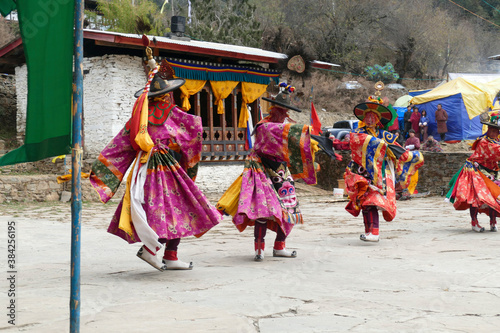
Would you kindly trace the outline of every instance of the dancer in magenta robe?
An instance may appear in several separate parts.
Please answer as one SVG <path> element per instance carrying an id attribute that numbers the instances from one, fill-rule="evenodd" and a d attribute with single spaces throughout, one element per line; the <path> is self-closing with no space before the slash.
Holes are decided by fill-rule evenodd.
<path id="1" fill-rule="evenodd" d="M 262 261 L 264 257 L 265 240 L 266 230 L 269 229 L 276 232 L 276 237 L 273 249 L 273 256 L 293 258 L 297 255 L 296 251 L 288 251 L 285 246 L 285 241 L 295 224 L 303 223 L 303 219 L 295 192 L 294 180 L 300 178 L 307 184 L 316 184 L 316 178 L 314 163 L 314 153 L 317 148 L 315 141 L 311 141 L 310 126 L 292 124 L 287 112 L 289 108 L 299 112 L 300 110 L 290 105 L 290 93 L 294 88 L 282 83 L 284 90 L 277 95 L 275 99 L 263 98 L 272 103 L 269 115 L 258 123 L 255 128 L 255 144 L 246 159 L 243 173 L 237 180 L 226 192 L 217 204 L 218 209 L 229 215 L 233 215 L 233 222 L 239 231 L 243 231 L 249 226 L 254 226 L 255 250 L 254 261 Z"/>
<path id="2" fill-rule="evenodd" d="M 144 92 L 140 91 L 132 117 L 125 126 L 103 150 L 93 165 L 90 180 L 104 204 L 110 200 L 116 192 L 128 169 L 132 166 L 129 176 L 126 193 L 116 211 L 107 231 L 118 236 L 130 243 L 140 242 L 144 244 L 136 255 L 159 270 L 174 269 L 192 269 L 192 263 L 185 263 L 177 258 L 177 248 L 181 238 L 202 235 L 220 222 L 221 215 L 214 206 L 210 204 L 194 182 L 201 155 L 203 133 L 201 118 L 187 113 L 172 104 L 170 92 L 184 84 L 184 79 L 166 80 L 161 68 L 169 66 L 164 63 L 157 74 L 152 71 Z M 150 135 L 150 145 L 146 150 L 137 144 L 140 135 Z M 146 125 L 140 122 L 141 109 L 148 112 Z M 147 110 L 140 107 L 141 96 L 149 99 Z M 155 255 L 164 248 L 162 260 Z"/>

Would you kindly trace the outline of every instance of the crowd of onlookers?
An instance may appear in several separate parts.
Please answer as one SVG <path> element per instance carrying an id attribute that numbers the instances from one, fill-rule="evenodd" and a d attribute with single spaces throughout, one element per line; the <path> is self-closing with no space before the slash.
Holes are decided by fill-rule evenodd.
<path id="1" fill-rule="evenodd" d="M 391 131 L 398 136 L 396 142 L 403 147 L 410 150 L 419 150 L 435 152 L 441 152 L 442 148 L 440 144 L 432 135 L 428 135 L 429 118 L 426 110 L 419 110 L 417 106 L 409 105 L 404 115 L 402 130 L 398 129 Z M 447 127 L 446 123 L 448 119 L 448 114 L 439 103 L 435 112 L 435 117 L 437 125 L 437 130 L 440 136 L 441 141 L 445 141 L 445 136 L 447 132 Z M 340 140 L 331 135 L 330 139 L 333 141 L 333 145 L 336 150 L 348 150 L 350 137 L 348 133 Z"/>
<path id="2" fill-rule="evenodd" d="M 407 149 L 414 150 L 420 150 L 437 152 L 441 152 L 442 150 L 440 143 L 432 136 L 428 135 L 429 118 L 426 110 L 419 111 L 418 107 L 416 106 L 409 105 L 403 117 L 403 133 L 399 129 L 396 133 L 398 134 L 398 143 Z M 447 132 L 447 124 L 448 116 L 447 112 L 443 109 L 441 104 L 438 104 L 437 109 L 435 112 L 435 117 L 437 125 L 437 132 L 439 133 L 441 141 L 445 141 L 445 136 Z"/>

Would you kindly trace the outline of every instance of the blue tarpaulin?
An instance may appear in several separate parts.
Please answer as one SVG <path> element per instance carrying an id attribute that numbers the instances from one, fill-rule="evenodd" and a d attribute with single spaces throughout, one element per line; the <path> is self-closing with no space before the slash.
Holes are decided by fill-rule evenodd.
<path id="1" fill-rule="evenodd" d="M 409 93 L 408 94 L 413 97 L 421 95 L 426 93 L 432 90 L 430 89 L 426 89 L 428 90 L 421 90 L 409 91 Z"/>
<path id="2" fill-rule="evenodd" d="M 448 120 L 447 124 L 448 132 L 445 138 L 446 141 L 461 140 L 473 140 L 482 134 L 482 125 L 479 120 L 479 115 L 470 120 L 462 98 L 462 94 L 458 93 L 444 98 L 417 105 L 421 113 L 425 109 L 430 120 L 428 130 L 428 134 L 434 136 L 435 140 L 440 140 L 440 136 L 437 132 L 437 124 L 435 118 L 435 113 L 438 104 L 441 104 L 443 109 L 448 112 Z"/>
<path id="3" fill-rule="evenodd" d="M 403 118 L 405 113 L 407 109 L 407 107 L 393 107 L 397 112 L 398 116 L 399 126 L 400 131 L 402 131 L 403 133 L 404 127 Z"/>
<path id="4" fill-rule="evenodd" d="M 437 132 L 437 124 L 435 120 L 435 113 L 437 109 L 437 105 L 441 104 L 443 109 L 447 111 L 448 115 L 446 141 L 473 140 L 482 134 L 483 127 L 479 120 L 479 115 L 493 107 L 493 101 L 499 90 L 500 86 L 500 79 L 485 83 L 481 83 L 469 81 L 462 78 L 458 78 L 439 86 L 426 93 L 413 97 L 411 102 L 418 106 L 420 112 L 426 109 L 429 119 L 429 123 L 428 134 L 433 136 L 439 140 L 439 136 Z"/>

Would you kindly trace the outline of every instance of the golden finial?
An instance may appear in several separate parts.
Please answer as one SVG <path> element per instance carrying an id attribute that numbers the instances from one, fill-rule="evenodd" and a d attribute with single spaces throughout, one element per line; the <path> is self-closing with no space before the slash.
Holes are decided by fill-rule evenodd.
<path id="1" fill-rule="evenodd" d="M 374 85 L 376 91 L 375 94 L 376 96 L 380 96 L 381 94 L 381 92 L 384 88 L 385 87 L 383 82 L 379 81 L 375 84 L 375 87 Z"/>

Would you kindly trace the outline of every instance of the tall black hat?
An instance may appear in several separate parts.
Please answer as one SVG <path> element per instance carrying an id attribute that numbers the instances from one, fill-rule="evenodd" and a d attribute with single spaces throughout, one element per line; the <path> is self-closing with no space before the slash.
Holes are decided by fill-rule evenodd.
<path id="1" fill-rule="evenodd" d="M 164 58 L 161 63 L 158 71 L 153 78 L 150 85 L 150 89 L 148 93 L 148 97 L 154 97 L 159 96 L 174 90 L 180 87 L 185 83 L 185 79 L 181 78 L 174 78 L 175 73 L 173 69 L 167 61 Z M 141 95 L 144 90 L 144 88 L 135 93 L 134 95 L 137 99 Z"/>
<path id="2" fill-rule="evenodd" d="M 274 99 L 272 99 L 265 97 L 261 98 L 265 100 L 272 103 L 295 111 L 302 112 L 302 111 L 294 106 L 291 105 L 291 100 L 290 95 L 295 89 L 296 88 L 290 86 L 285 83 L 280 83 L 280 88 L 284 88 L 283 90 L 278 93 Z"/>
<path id="3" fill-rule="evenodd" d="M 485 112 L 479 115 L 480 119 L 480 121 L 482 124 L 498 128 L 500 128 L 500 112 L 498 111 L 495 111 L 491 112 Z"/>

